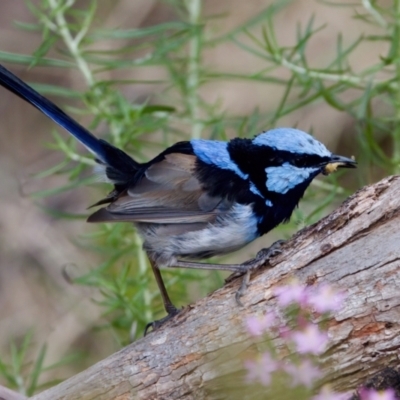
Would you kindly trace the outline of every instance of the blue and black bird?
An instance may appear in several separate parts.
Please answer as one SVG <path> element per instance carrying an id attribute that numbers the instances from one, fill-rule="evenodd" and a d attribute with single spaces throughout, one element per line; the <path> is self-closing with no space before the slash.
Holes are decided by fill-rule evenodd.
<path id="1" fill-rule="evenodd" d="M 321 173 L 326 175 L 340 167 L 353 168 L 357 164 L 352 159 L 332 154 L 323 144 L 301 130 L 289 128 L 278 128 L 263 132 L 252 139 L 236 138 L 228 142 L 211 140 L 195 140 L 179 142 L 168 148 L 147 163 L 139 163 L 124 152 L 105 141 L 94 136 L 50 101 L 41 95 L 5 68 L 0 65 L 0 84 L 35 107 L 65 129 L 93 153 L 106 178 L 115 187 L 107 197 L 99 201 L 96 205 L 108 204 L 88 217 L 88 222 L 130 222 L 134 224 L 141 236 L 168 315 L 164 318 L 149 325 L 155 329 L 178 311 L 169 298 L 160 273 L 160 267 L 173 267 L 227 270 L 246 274 L 237 298 L 242 294 L 248 282 L 250 271 L 266 262 L 276 248 L 261 250 L 255 258 L 243 264 L 233 265 L 207 264 L 193 261 L 232 252 L 239 249 L 268 232 L 279 224 L 288 220 L 312 180 Z"/>

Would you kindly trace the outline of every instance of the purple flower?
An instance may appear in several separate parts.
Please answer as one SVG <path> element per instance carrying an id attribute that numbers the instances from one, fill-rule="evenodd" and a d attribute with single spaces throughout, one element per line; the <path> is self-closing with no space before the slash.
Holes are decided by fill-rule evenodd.
<path id="1" fill-rule="evenodd" d="M 284 367 L 284 370 L 290 375 L 291 379 L 291 385 L 294 386 L 303 385 L 309 388 L 313 386 L 314 384 L 322 375 L 321 371 L 315 366 L 311 362 L 311 361 L 306 359 L 298 365 L 293 364 L 289 364 Z"/>
<path id="2" fill-rule="evenodd" d="M 296 282 L 289 285 L 281 286 L 275 288 L 274 293 L 277 297 L 278 304 L 282 307 L 286 307 L 291 304 L 296 303 L 302 307 L 307 303 L 308 293 L 307 287 Z"/>
<path id="3" fill-rule="evenodd" d="M 363 400 L 398 400 L 393 389 L 390 388 L 382 391 L 377 391 L 373 389 L 371 389 L 363 388 L 359 390 L 360 399 Z"/>
<path id="4" fill-rule="evenodd" d="M 262 385 L 267 386 L 271 383 L 271 376 L 272 372 L 276 371 L 278 367 L 278 363 L 271 356 L 269 352 L 264 352 L 257 361 L 251 360 L 246 360 L 245 365 L 247 372 L 246 380 L 249 382 L 259 381 Z"/>
<path id="5" fill-rule="evenodd" d="M 294 332 L 291 336 L 294 343 L 298 352 L 303 354 L 306 353 L 316 354 L 321 354 L 326 348 L 328 341 L 328 337 L 326 333 L 320 331 L 318 326 L 314 324 L 309 324 L 301 331 Z"/>
<path id="6" fill-rule="evenodd" d="M 323 284 L 314 291 L 310 291 L 309 295 L 308 302 L 317 312 L 322 313 L 327 312 L 336 311 L 340 309 L 346 296 L 343 292 L 338 292 L 333 289 L 330 285 Z"/>
<path id="7" fill-rule="evenodd" d="M 246 328 L 249 334 L 253 336 L 260 336 L 264 333 L 268 331 L 273 325 L 276 319 L 275 314 L 271 313 L 266 314 L 261 317 L 249 316 L 251 317 L 246 318 L 245 322 Z"/>
<path id="8" fill-rule="evenodd" d="M 349 392 L 341 393 L 332 391 L 328 386 L 324 386 L 318 395 L 312 397 L 311 400 L 347 400 L 351 397 L 351 393 Z"/>

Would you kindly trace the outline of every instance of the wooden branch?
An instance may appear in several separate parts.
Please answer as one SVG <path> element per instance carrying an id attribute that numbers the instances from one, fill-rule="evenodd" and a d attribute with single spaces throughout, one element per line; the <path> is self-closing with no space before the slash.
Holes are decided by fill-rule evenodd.
<path id="1" fill-rule="evenodd" d="M 9 389 L 0 385 L 0 400 L 27 400 L 27 397 L 19 393 Z"/>
<path id="2" fill-rule="evenodd" d="M 277 306 L 272 289 L 293 277 L 310 285 L 327 282 L 347 291 L 348 297 L 343 309 L 329 320 L 330 347 L 321 359 L 327 381 L 338 391 L 352 390 L 373 374 L 385 367 L 397 365 L 400 343 L 400 177 L 389 177 L 374 185 L 364 188 L 351 197 L 337 210 L 316 224 L 303 230 L 284 245 L 282 254 L 272 260 L 273 267 L 253 274 L 250 286 L 242 300 L 245 308 L 238 308 L 233 297 L 241 280 L 236 280 L 187 308 L 160 330 L 152 333 L 88 369 L 56 386 L 33 397 L 36 400 L 78 399 L 126 400 L 131 399 L 197 399 L 217 397 L 218 390 L 223 390 L 228 376 L 230 388 L 244 384 L 236 375 L 243 367 L 243 354 L 252 344 L 243 327 L 243 321 L 247 316 L 261 314 Z M 274 338 L 276 346 L 280 346 L 281 338 Z"/>

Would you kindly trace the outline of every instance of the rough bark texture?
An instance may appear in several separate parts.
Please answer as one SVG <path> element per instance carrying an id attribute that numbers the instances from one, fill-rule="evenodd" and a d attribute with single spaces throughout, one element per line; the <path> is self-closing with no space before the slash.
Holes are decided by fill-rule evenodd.
<path id="1" fill-rule="evenodd" d="M 250 286 L 242 300 L 245 306 L 239 309 L 233 296 L 241 280 L 236 280 L 187 308 L 160 330 L 153 333 L 55 387 L 35 396 L 34 400 L 87 399 L 185 399 L 222 398 L 227 381 L 231 389 L 242 382 L 238 378 L 243 362 L 243 354 L 253 345 L 243 328 L 243 321 L 246 316 L 261 314 L 276 307 L 273 288 L 294 277 L 310 285 L 327 282 L 347 291 L 348 297 L 342 310 L 329 320 L 330 346 L 322 360 L 327 381 L 340 391 L 353 390 L 369 377 L 386 367 L 397 367 L 400 342 L 399 328 L 400 311 L 400 177 L 389 177 L 374 185 L 361 190 L 351 197 L 337 210 L 316 224 L 300 232 L 283 246 L 283 253 L 272 260 L 272 267 L 253 274 Z M 281 339 L 275 338 L 276 347 L 281 345 Z"/>

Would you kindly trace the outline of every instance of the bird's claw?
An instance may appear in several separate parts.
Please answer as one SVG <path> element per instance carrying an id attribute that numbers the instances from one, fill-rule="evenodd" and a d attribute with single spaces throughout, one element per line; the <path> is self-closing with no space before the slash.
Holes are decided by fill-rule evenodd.
<path id="1" fill-rule="evenodd" d="M 235 295 L 235 299 L 238 306 L 243 307 L 245 307 L 244 306 L 240 299 L 242 297 L 246 290 L 248 286 L 250 279 L 251 271 L 252 270 L 248 269 L 245 274 L 242 280 L 241 284 L 239 288 L 236 292 Z"/>
<path id="2" fill-rule="evenodd" d="M 180 312 L 180 310 L 174 307 L 170 309 L 169 308 L 167 316 L 164 317 L 158 320 L 156 320 L 147 324 L 144 331 L 144 336 L 146 336 L 149 332 L 150 327 L 151 329 L 150 333 L 151 332 L 153 332 L 157 330 L 169 320 L 175 316 Z"/>
<path id="3" fill-rule="evenodd" d="M 254 259 L 248 261 L 249 264 L 252 269 L 255 269 L 261 266 L 266 263 L 272 258 L 282 253 L 282 251 L 281 246 L 286 242 L 283 240 L 279 240 L 275 242 L 268 248 L 264 248 L 259 251 Z"/>
<path id="4" fill-rule="evenodd" d="M 235 300 L 239 306 L 243 307 L 243 304 L 240 300 L 247 288 L 249 284 L 250 280 L 251 272 L 265 264 L 273 257 L 277 255 L 282 253 L 281 247 L 285 240 L 280 240 L 275 242 L 268 248 L 261 249 L 257 254 L 256 257 L 242 264 L 241 265 L 239 270 L 231 275 L 226 279 L 226 283 L 230 281 L 237 277 L 244 275 L 240 286 L 235 295 Z"/>
<path id="5" fill-rule="evenodd" d="M 259 251 L 254 258 L 247 261 L 238 266 L 238 269 L 230 275 L 225 279 L 225 283 L 228 283 L 241 276 L 242 276 L 250 270 L 254 270 L 265 264 L 272 258 L 282 253 L 281 245 L 286 241 L 282 240 L 278 240 L 272 244 L 269 248 L 264 248 Z"/>

